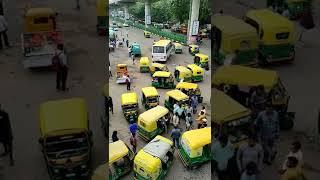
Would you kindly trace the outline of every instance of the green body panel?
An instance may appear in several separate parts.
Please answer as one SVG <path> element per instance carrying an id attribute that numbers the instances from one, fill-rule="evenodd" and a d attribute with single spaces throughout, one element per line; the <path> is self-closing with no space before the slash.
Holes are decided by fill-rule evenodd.
<path id="1" fill-rule="evenodd" d="M 237 65 L 252 65 L 257 63 L 256 61 L 257 49 L 254 50 L 240 51 L 237 55 L 235 59 L 235 60 L 234 64 Z"/>
<path id="2" fill-rule="evenodd" d="M 152 86 L 157 88 L 172 89 L 175 87 L 173 82 L 169 83 L 160 84 L 159 82 L 152 82 Z"/>
<path id="3" fill-rule="evenodd" d="M 183 82 L 191 82 L 192 80 L 192 78 L 190 77 L 183 79 Z M 179 83 L 181 79 L 178 77 L 176 79 Z"/>
<path id="4" fill-rule="evenodd" d="M 114 176 L 110 174 L 109 175 L 109 180 L 114 180 L 121 179 L 119 178 L 125 175 L 132 170 L 130 169 L 132 168 L 128 167 L 126 168 L 117 168 Z"/>
<path id="5" fill-rule="evenodd" d="M 150 72 L 149 66 L 141 66 L 140 69 L 141 74 L 142 73 L 146 73 Z"/>
<path id="6" fill-rule="evenodd" d="M 107 29 L 108 21 L 108 16 L 97 16 L 97 27 L 100 28 Z"/>
<path id="7" fill-rule="evenodd" d="M 163 129 L 158 128 L 152 132 L 148 132 L 143 129 L 140 127 L 138 127 L 138 134 L 144 139 L 148 140 L 148 141 L 152 139 L 163 132 Z"/>
<path id="8" fill-rule="evenodd" d="M 173 104 L 169 103 L 169 101 L 168 102 L 166 99 L 164 104 L 167 109 L 172 112 L 173 110 Z"/>
<path id="9" fill-rule="evenodd" d="M 172 165 L 173 161 L 169 161 L 167 164 L 169 165 L 167 166 L 168 168 L 169 169 L 165 170 L 162 169 L 159 175 L 156 180 L 164 180 L 166 175 L 168 172 L 168 171 Z M 151 180 L 146 178 L 145 178 L 140 175 L 140 174 L 135 171 L 134 170 L 134 174 L 137 179 L 138 180 Z"/>
<path id="10" fill-rule="evenodd" d="M 135 113 L 133 113 L 123 112 L 124 115 L 126 120 L 129 121 L 130 121 L 130 117 L 133 116 L 133 120 L 136 121 L 137 121 L 139 112 L 138 110 L 135 110 Z"/>
<path id="11" fill-rule="evenodd" d="M 190 167 L 200 165 L 208 161 L 211 161 L 212 160 L 211 153 L 210 154 L 209 150 L 205 150 L 203 151 L 203 155 L 199 157 L 194 158 L 190 158 L 183 148 L 181 147 L 179 147 L 178 150 L 180 156 L 186 164 L 187 167 Z"/>
<path id="12" fill-rule="evenodd" d="M 260 58 L 259 56 L 259 61 L 265 61 L 265 60 L 269 54 L 271 54 L 273 59 L 275 60 L 280 58 L 284 58 L 283 61 L 288 60 L 289 60 L 290 52 L 292 52 L 294 50 L 294 46 L 289 44 L 285 44 L 287 45 L 278 45 L 268 46 L 264 45 L 260 46 L 259 52 L 261 56 Z"/>
<path id="13" fill-rule="evenodd" d="M 203 80 L 203 76 L 201 75 L 197 75 L 199 76 L 193 76 L 192 79 L 194 82 L 199 82 Z"/>

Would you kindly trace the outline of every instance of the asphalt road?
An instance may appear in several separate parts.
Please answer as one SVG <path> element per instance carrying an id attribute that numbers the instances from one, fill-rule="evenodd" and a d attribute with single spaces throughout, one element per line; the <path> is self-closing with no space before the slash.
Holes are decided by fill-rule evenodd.
<path id="1" fill-rule="evenodd" d="M 116 64 L 123 63 L 127 64 L 129 73 L 132 80 L 132 90 L 138 94 L 140 106 L 140 113 L 145 111 L 141 104 L 141 88 L 148 86 L 151 86 L 151 78 L 149 73 L 143 74 L 139 72 L 139 58 L 136 58 L 135 65 L 128 56 L 128 49 L 124 44 L 124 47 L 116 48 L 115 52 L 111 52 L 109 56 L 113 75 L 115 75 Z M 130 135 L 128 129 L 129 123 L 124 119 L 121 108 L 121 94 L 128 92 L 125 85 L 120 85 L 116 83 L 116 77 L 114 76 L 109 81 L 109 95 L 113 98 L 115 114 L 111 116 L 110 121 L 109 133 L 110 137 L 113 130 L 116 130 L 120 132 L 119 138 L 129 144 Z M 175 153 L 175 157 L 173 165 L 168 174 L 166 179 L 170 180 L 175 179 L 211 179 L 210 170 L 210 163 L 205 164 L 198 169 L 190 171 L 186 170 L 179 158 L 177 153 Z M 126 37 L 126 32 L 128 34 L 129 43 L 137 42 L 141 45 L 142 51 L 142 56 L 147 56 L 151 59 L 151 51 L 153 40 L 159 40 L 159 37 L 152 35 L 151 38 L 144 38 L 143 31 L 135 28 L 127 27 L 129 28 L 119 28 L 118 34 L 118 38 L 122 39 L 122 36 Z M 183 47 L 183 53 L 174 55 L 165 63 L 173 74 L 176 64 L 185 65 L 193 63 L 193 56 L 188 53 L 187 47 Z M 203 105 L 206 106 L 208 113 L 208 119 L 210 119 L 211 109 L 210 103 L 211 93 L 210 85 L 211 79 L 211 71 L 206 71 L 204 81 L 199 83 L 200 88 L 204 99 Z M 200 48 L 200 52 L 210 56 L 210 49 L 211 45 L 210 41 L 206 39 Z M 164 105 L 165 93 L 170 90 L 158 89 L 160 97 L 160 105 Z M 145 141 L 139 138 L 138 139 L 138 150 L 147 144 Z M 180 120 L 180 128 L 185 129 L 185 124 L 184 120 Z M 123 179 L 132 179 L 132 173 Z M 167 134 L 161 134 L 169 138 L 171 137 Z M 198 109 L 202 108 L 200 105 Z"/>

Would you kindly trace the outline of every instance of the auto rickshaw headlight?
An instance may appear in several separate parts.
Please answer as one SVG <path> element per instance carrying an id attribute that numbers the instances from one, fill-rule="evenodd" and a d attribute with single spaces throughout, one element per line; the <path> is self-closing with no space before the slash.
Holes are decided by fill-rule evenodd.
<path id="1" fill-rule="evenodd" d="M 81 165 L 81 168 L 84 169 L 88 166 L 85 165 Z"/>
<path id="2" fill-rule="evenodd" d="M 54 169 L 54 171 L 53 169 L 54 173 L 58 174 L 60 172 L 59 169 Z"/>

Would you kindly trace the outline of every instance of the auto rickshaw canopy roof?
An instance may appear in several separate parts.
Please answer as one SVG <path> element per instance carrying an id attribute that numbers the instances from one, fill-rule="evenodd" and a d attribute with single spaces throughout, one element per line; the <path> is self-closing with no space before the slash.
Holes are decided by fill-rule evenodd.
<path id="1" fill-rule="evenodd" d="M 224 33 L 229 36 L 247 36 L 248 34 L 252 34 L 256 35 L 256 30 L 250 25 L 246 23 L 242 20 L 228 15 L 223 15 L 219 16 L 213 16 L 213 25 L 217 27 L 218 29 Z"/>
<path id="2" fill-rule="evenodd" d="M 40 129 L 42 137 L 47 136 L 54 135 L 60 131 L 69 130 L 88 130 L 88 115 L 86 101 L 82 98 L 72 98 L 70 99 L 66 99 L 50 101 L 45 102 L 40 105 Z"/>
<path id="3" fill-rule="evenodd" d="M 194 83 L 184 82 L 180 82 L 176 85 L 176 89 L 193 89 L 194 90 L 199 88 L 198 85 L 199 84 Z"/>
<path id="4" fill-rule="evenodd" d="M 128 65 L 124 64 L 117 64 L 117 67 L 126 67 Z"/>
<path id="5" fill-rule="evenodd" d="M 171 42 L 170 40 L 160 40 L 156 42 L 152 45 L 155 46 L 165 46 Z"/>
<path id="6" fill-rule="evenodd" d="M 153 75 L 153 77 L 166 77 L 167 78 L 171 76 L 171 72 L 163 71 L 156 71 Z"/>
<path id="7" fill-rule="evenodd" d="M 182 73 L 188 75 L 188 74 L 191 75 L 192 73 L 187 67 L 183 66 L 178 66 L 174 69 L 177 70 Z"/>
<path id="8" fill-rule="evenodd" d="M 139 121 L 143 120 L 143 121 L 147 126 L 152 124 L 153 123 L 157 122 L 159 119 L 167 114 L 168 114 L 169 110 L 166 108 L 162 106 L 158 105 L 158 106 L 152 108 L 146 111 L 139 115 L 138 119 Z"/>
<path id="9" fill-rule="evenodd" d="M 158 92 L 156 88 L 154 87 L 145 87 L 141 89 L 143 93 L 146 97 L 153 97 L 158 96 Z"/>
<path id="10" fill-rule="evenodd" d="M 137 104 L 138 102 L 138 98 L 136 93 L 135 92 L 131 92 L 129 93 L 125 93 L 121 95 L 121 105 L 130 105 Z"/>
<path id="11" fill-rule="evenodd" d="M 108 1 L 106 0 L 97 0 L 96 3 L 96 8 L 97 16 L 107 16 L 108 14 L 108 7 L 107 9 L 108 5 Z"/>
<path id="12" fill-rule="evenodd" d="M 165 64 L 157 63 L 152 63 L 151 66 L 156 67 L 160 69 L 166 66 Z"/>
<path id="13" fill-rule="evenodd" d="M 143 32 L 146 34 L 150 34 L 152 32 L 146 31 Z"/>
<path id="14" fill-rule="evenodd" d="M 225 123 L 227 123 L 237 119 L 249 116 L 251 113 L 251 111 L 221 91 L 218 90 L 214 88 L 213 91 L 213 99 L 214 97 L 213 104 L 213 122 L 218 123 L 216 124 L 222 125 Z"/>
<path id="15" fill-rule="evenodd" d="M 209 56 L 204 54 L 198 53 L 196 54 L 195 55 L 195 56 L 200 58 L 202 62 L 205 61 L 207 62 L 209 58 Z"/>
<path id="16" fill-rule="evenodd" d="M 140 48 L 140 44 L 139 44 L 135 42 L 130 45 L 135 48 Z"/>
<path id="17" fill-rule="evenodd" d="M 165 160 L 166 155 L 168 151 L 172 148 L 173 144 L 174 143 L 170 140 L 162 136 L 158 135 L 146 145 L 143 149 L 143 151 L 149 154 L 162 160 Z"/>
<path id="18" fill-rule="evenodd" d="M 186 66 L 192 70 L 192 71 L 198 73 L 196 72 L 201 72 L 202 75 L 204 72 L 203 68 L 202 68 L 199 66 L 195 64 L 190 64 Z"/>
<path id="19" fill-rule="evenodd" d="M 151 173 L 157 172 L 161 167 L 161 160 L 159 158 L 155 157 L 141 149 L 137 154 L 134 159 L 134 164 L 138 164 L 137 165 L 142 167 L 146 170 Z"/>
<path id="20" fill-rule="evenodd" d="M 181 49 L 182 48 L 182 44 L 178 43 L 174 43 L 175 48 Z"/>
<path id="21" fill-rule="evenodd" d="M 140 60 L 140 65 L 149 65 L 150 62 L 148 57 L 141 57 Z"/>
<path id="22" fill-rule="evenodd" d="M 55 16 L 56 14 L 56 12 L 51 8 L 31 8 L 26 12 L 25 16 L 28 17 L 40 17 L 44 16 L 48 17 L 51 16 Z"/>
<path id="23" fill-rule="evenodd" d="M 209 144 L 211 143 L 211 127 L 205 127 L 207 128 L 203 128 L 194 130 L 187 131 L 182 134 L 182 137 L 190 148 L 192 150 L 194 150 Z"/>
<path id="24" fill-rule="evenodd" d="M 106 180 L 108 169 L 108 163 L 104 163 L 106 164 L 103 164 L 97 167 L 94 172 L 92 176 L 91 180 Z"/>
<path id="25" fill-rule="evenodd" d="M 288 28 L 292 31 L 290 32 L 294 31 L 294 24 L 288 19 L 279 14 L 272 11 L 268 9 L 260 9 L 256 10 L 251 10 L 247 12 L 246 16 L 254 20 L 255 21 L 266 31 L 266 30 L 271 31 L 279 31 L 279 28 L 281 31 L 281 28 Z"/>
<path id="26" fill-rule="evenodd" d="M 194 48 L 199 48 L 199 46 L 194 44 L 190 44 L 192 45 L 189 45 L 189 47 Z"/>
<path id="27" fill-rule="evenodd" d="M 109 164 L 111 164 L 120 159 L 121 158 L 122 158 L 128 154 L 129 150 L 125 143 L 123 141 L 119 140 L 118 141 L 111 143 L 109 143 Z"/>
<path id="28" fill-rule="evenodd" d="M 189 98 L 190 97 L 181 91 L 176 89 L 174 90 L 169 91 L 165 94 L 170 97 L 171 97 L 176 100 L 178 101 L 185 100 Z"/>
<path id="29" fill-rule="evenodd" d="M 270 90 L 271 89 L 278 83 L 279 79 L 278 75 L 276 71 L 268 70 L 261 69 L 248 67 L 237 65 L 232 65 L 230 66 L 222 66 L 215 71 L 213 78 L 213 84 L 216 85 L 225 84 L 232 85 L 245 86 L 250 87 L 262 85 L 264 86 L 266 90 Z"/>

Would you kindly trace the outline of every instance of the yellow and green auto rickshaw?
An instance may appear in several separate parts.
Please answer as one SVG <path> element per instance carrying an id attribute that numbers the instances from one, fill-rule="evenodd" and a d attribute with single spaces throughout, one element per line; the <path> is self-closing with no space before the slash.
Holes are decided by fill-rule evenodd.
<path id="1" fill-rule="evenodd" d="M 182 134 L 181 142 L 181 146 L 178 149 L 178 153 L 181 160 L 185 167 L 189 169 L 194 169 L 198 167 L 203 164 L 212 160 L 211 147 L 211 127 L 208 127 L 204 128 L 187 131 Z"/>
<path id="2" fill-rule="evenodd" d="M 107 0 L 97 0 L 96 3 L 97 22 L 96 29 L 98 34 L 101 35 L 106 35 L 107 31 L 108 19 L 108 4 Z"/>
<path id="3" fill-rule="evenodd" d="M 194 64 L 195 64 L 203 68 L 208 71 L 209 69 L 209 56 L 204 54 L 198 53 L 199 54 L 195 54 L 194 60 Z"/>
<path id="4" fill-rule="evenodd" d="M 147 141 L 151 140 L 152 139 L 156 136 L 160 134 L 165 130 L 163 126 L 161 124 L 161 118 L 163 118 L 166 116 L 168 116 L 169 110 L 166 108 L 162 106 L 157 106 L 150 109 L 139 115 L 138 120 L 138 133 L 140 137 Z"/>
<path id="5" fill-rule="evenodd" d="M 151 63 L 150 68 L 150 72 L 152 76 L 154 72 L 159 71 L 165 71 L 169 72 L 169 70 L 165 64 L 157 63 Z"/>
<path id="6" fill-rule="evenodd" d="M 198 98 L 198 102 L 201 103 L 203 102 L 203 97 L 201 95 L 201 90 L 199 88 L 198 84 L 185 82 L 181 82 L 176 85 L 176 89 L 177 89 L 184 93 L 190 97 L 193 95 L 196 95 Z"/>
<path id="7" fill-rule="evenodd" d="M 164 103 L 166 108 L 168 108 L 172 113 L 173 111 L 174 107 L 174 104 L 178 104 L 181 109 L 182 107 L 182 109 L 188 104 L 189 100 L 189 96 L 182 92 L 182 91 L 176 89 L 174 90 L 173 90 L 166 92 L 165 103 Z"/>
<path id="8" fill-rule="evenodd" d="M 147 108 L 147 110 L 156 106 L 159 105 L 159 95 L 155 87 L 145 87 L 141 89 L 142 91 L 142 106 L 143 104 L 146 110 Z"/>
<path id="9" fill-rule="evenodd" d="M 117 80 L 115 81 L 119 84 L 122 84 L 126 82 L 126 79 L 129 74 L 128 72 L 127 65 L 125 64 L 117 64 L 116 67 Z"/>
<path id="10" fill-rule="evenodd" d="M 151 32 L 147 31 L 144 31 L 144 37 L 146 38 L 150 38 L 151 36 Z"/>
<path id="11" fill-rule="evenodd" d="M 158 135 L 151 141 L 142 149 L 138 152 L 134 159 L 134 180 L 156 180 L 165 179 L 165 177 L 172 164 L 174 157 L 174 147 L 172 141 L 164 137 Z"/>
<path id="12" fill-rule="evenodd" d="M 90 161 L 92 145 L 92 133 L 89 128 L 88 112 L 86 103 L 83 98 L 71 98 L 69 99 L 55 100 L 42 103 L 40 106 L 40 132 L 41 136 L 39 140 L 46 163 L 48 172 L 51 179 L 65 179 L 72 178 L 79 179 L 88 177 L 90 172 Z"/>
<path id="13" fill-rule="evenodd" d="M 245 107 L 239 103 L 223 92 L 218 90 L 214 88 L 212 93 L 213 93 L 214 100 L 212 105 L 213 109 L 212 114 L 213 115 L 212 120 L 213 136 L 218 137 L 219 135 L 227 133 L 229 137 L 230 142 L 237 148 L 242 144 L 246 142 L 253 126 L 253 121 L 251 117 L 251 110 Z M 227 106 L 229 108 L 224 108 Z"/>
<path id="14" fill-rule="evenodd" d="M 187 68 L 192 72 L 192 82 L 198 82 L 203 81 L 204 69 L 199 66 L 195 64 L 190 64 L 186 66 L 188 67 Z"/>
<path id="15" fill-rule="evenodd" d="M 290 19 L 299 19 L 302 15 L 304 11 L 305 10 L 311 7 L 312 1 L 310 0 L 267 0 L 267 7 L 272 7 L 272 5 L 276 5 L 275 6 L 284 10 L 287 8 L 288 8 L 289 14 Z"/>
<path id="16" fill-rule="evenodd" d="M 241 65 L 232 65 L 230 66 L 222 66 L 217 69 L 213 76 L 212 83 L 213 81 L 213 86 L 227 93 L 231 88 L 238 89 L 239 93 L 238 92 L 237 98 L 239 102 L 247 107 L 250 107 L 248 94 L 250 94 L 256 87 L 260 85 L 264 86 L 265 90 L 268 95 L 270 103 L 271 103 L 275 110 L 279 111 L 280 125 L 281 129 L 291 129 L 293 126 L 294 122 L 293 122 L 295 114 L 294 112 L 288 112 L 288 107 L 290 96 L 285 88 L 278 75 L 276 71 L 240 66 Z"/>
<path id="17" fill-rule="evenodd" d="M 258 10 L 249 10 L 244 19 L 249 24 L 255 27 L 260 40 L 259 45 L 258 55 L 259 63 L 262 65 L 269 63 L 284 61 L 291 62 L 295 59 L 295 45 L 296 35 L 294 23 L 288 19 L 270 10 L 264 9 Z"/>
<path id="18" fill-rule="evenodd" d="M 152 86 L 158 88 L 164 88 L 173 89 L 175 87 L 174 83 L 174 79 L 171 73 L 172 72 L 162 71 L 156 71 L 152 76 Z"/>
<path id="19" fill-rule="evenodd" d="M 183 52 L 182 49 L 182 44 L 178 43 L 174 43 L 175 54 L 181 54 Z"/>
<path id="20" fill-rule="evenodd" d="M 220 16 L 212 16 L 213 24 L 213 28 L 214 34 L 217 40 L 214 43 L 214 48 L 213 54 L 214 62 L 220 65 L 224 64 L 227 65 L 231 64 L 248 65 L 256 65 L 258 56 L 258 37 L 256 31 L 253 27 L 246 23 L 242 20 L 228 15 L 224 15 Z"/>
<path id="21" fill-rule="evenodd" d="M 189 48 L 189 53 L 193 55 L 194 55 L 200 52 L 200 49 L 198 45 L 193 44 L 189 45 L 189 46 L 188 50 Z"/>
<path id="22" fill-rule="evenodd" d="M 183 82 L 191 82 L 192 80 L 192 74 L 191 69 L 190 71 L 187 67 L 181 66 L 177 66 L 175 69 L 174 74 L 175 78 L 179 83 L 182 79 Z"/>
<path id="23" fill-rule="evenodd" d="M 149 72 L 150 70 L 150 61 L 148 57 L 141 57 L 140 60 L 140 72 L 145 73 L 145 72 Z"/>
<path id="24" fill-rule="evenodd" d="M 110 143 L 109 144 L 109 161 L 108 159 L 109 167 L 109 180 L 116 180 L 129 173 L 133 169 L 133 165 L 134 153 L 123 141 L 119 140 L 118 141 Z M 103 170 L 106 171 L 107 169 Z"/>
<path id="25" fill-rule="evenodd" d="M 139 113 L 139 107 L 137 94 L 133 92 L 129 92 L 131 93 L 125 93 L 121 95 L 121 104 L 124 116 L 125 116 L 126 120 L 131 121 L 136 121 Z"/>

